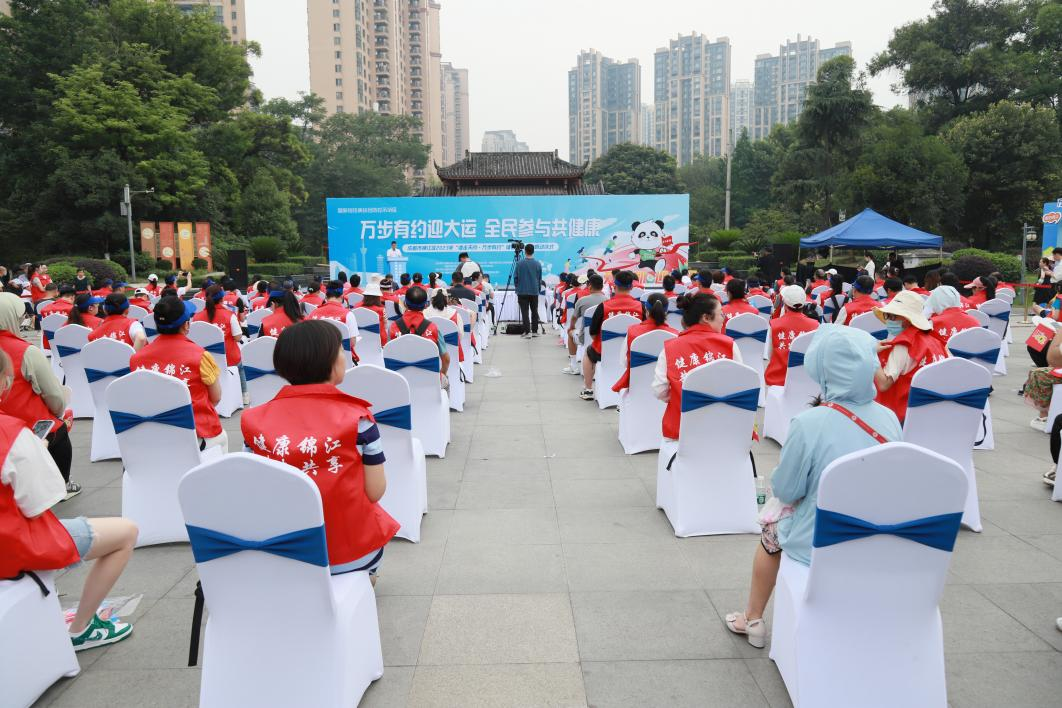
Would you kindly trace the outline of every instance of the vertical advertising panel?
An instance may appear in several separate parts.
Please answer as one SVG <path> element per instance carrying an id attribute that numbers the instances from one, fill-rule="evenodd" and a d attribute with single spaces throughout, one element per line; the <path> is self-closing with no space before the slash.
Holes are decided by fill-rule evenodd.
<path id="1" fill-rule="evenodd" d="M 1050 256 L 1052 250 L 1062 244 L 1062 199 L 1044 204 L 1042 219 L 1042 251 L 1044 256 Z"/>
<path id="2" fill-rule="evenodd" d="M 160 222 L 158 234 L 159 248 L 159 258 L 169 260 L 172 267 L 176 268 L 176 247 L 174 226 L 174 222 Z"/>
<path id="3" fill-rule="evenodd" d="M 211 236 L 211 227 L 209 222 L 196 222 L 194 235 L 195 239 L 195 249 L 196 257 L 206 260 L 208 264 L 207 267 L 208 271 L 213 271 L 213 260 Z"/>
<path id="4" fill-rule="evenodd" d="M 156 223 L 147 221 L 141 221 L 139 225 L 140 231 L 140 251 L 150 255 L 154 258 L 158 258 L 158 241 Z"/>
<path id="5" fill-rule="evenodd" d="M 178 222 L 177 227 L 177 240 L 179 263 L 181 269 L 186 270 L 192 270 L 192 261 L 195 257 L 195 250 L 193 238 L 193 230 L 192 223 L 188 222 Z"/>

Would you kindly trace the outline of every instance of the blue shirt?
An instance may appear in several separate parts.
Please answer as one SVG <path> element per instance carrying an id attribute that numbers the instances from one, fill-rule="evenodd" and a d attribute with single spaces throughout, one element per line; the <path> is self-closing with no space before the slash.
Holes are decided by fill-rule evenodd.
<path id="1" fill-rule="evenodd" d="M 539 295 L 542 276 L 542 272 L 541 263 L 532 257 L 525 257 L 515 265 L 513 281 L 517 295 L 531 295 L 535 296 Z"/>

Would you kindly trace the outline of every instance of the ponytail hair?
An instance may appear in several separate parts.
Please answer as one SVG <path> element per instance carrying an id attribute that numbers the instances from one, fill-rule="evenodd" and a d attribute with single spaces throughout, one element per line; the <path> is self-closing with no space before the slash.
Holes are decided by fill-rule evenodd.
<path id="1" fill-rule="evenodd" d="M 225 292 L 222 286 L 216 284 L 210 286 L 204 291 L 205 301 L 205 308 L 209 322 L 214 320 L 218 304 L 224 297 Z"/>
<path id="2" fill-rule="evenodd" d="M 658 292 L 654 292 L 647 297 L 647 305 L 649 306 L 647 318 L 653 321 L 657 327 L 663 326 L 666 321 L 668 302 L 668 297 L 662 293 Z"/>
<path id="3" fill-rule="evenodd" d="M 293 291 L 291 290 L 284 290 L 280 302 L 284 312 L 293 323 L 301 321 L 303 318 L 302 309 Z"/>
<path id="4" fill-rule="evenodd" d="M 996 289 L 998 282 L 996 278 L 990 275 L 989 276 L 985 276 L 980 279 L 983 285 L 984 285 L 986 300 L 996 299 Z"/>
<path id="5" fill-rule="evenodd" d="M 701 292 L 688 292 L 678 296 L 677 305 L 682 311 L 683 327 L 688 328 L 699 324 L 704 316 L 712 318 L 721 306 L 718 298 L 712 294 Z"/>
<path id="6" fill-rule="evenodd" d="M 445 309 L 447 305 L 447 294 L 441 289 L 437 289 L 431 299 L 431 306 L 435 309 L 440 311 Z"/>
<path id="7" fill-rule="evenodd" d="M 111 292 L 105 299 L 103 306 L 106 315 L 120 315 L 126 312 L 129 306 L 128 300 L 125 294 L 121 292 Z"/>

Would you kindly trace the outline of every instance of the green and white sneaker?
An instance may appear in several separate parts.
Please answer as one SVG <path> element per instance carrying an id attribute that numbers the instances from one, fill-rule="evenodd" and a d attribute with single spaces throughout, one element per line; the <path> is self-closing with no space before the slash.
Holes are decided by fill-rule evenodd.
<path id="1" fill-rule="evenodd" d="M 75 652 L 119 642 L 131 634 L 133 628 L 131 624 L 113 620 L 103 620 L 95 614 L 84 631 L 78 635 L 70 634 Z"/>

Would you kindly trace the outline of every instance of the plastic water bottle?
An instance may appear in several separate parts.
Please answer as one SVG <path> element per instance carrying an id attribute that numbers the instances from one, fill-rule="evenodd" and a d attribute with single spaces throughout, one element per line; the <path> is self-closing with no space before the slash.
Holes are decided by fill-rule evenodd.
<path id="1" fill-rule="evenodd" d="M 766 501 L 766 482 L 765 478 L 757 475 L 755 484 L 756 486 L 756 496 L 758 506 L 763 506 Z"/>

